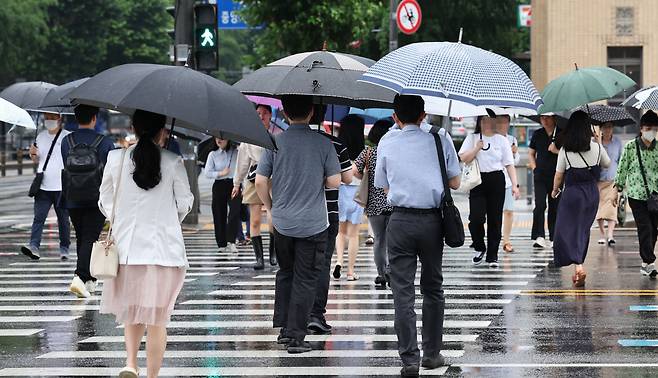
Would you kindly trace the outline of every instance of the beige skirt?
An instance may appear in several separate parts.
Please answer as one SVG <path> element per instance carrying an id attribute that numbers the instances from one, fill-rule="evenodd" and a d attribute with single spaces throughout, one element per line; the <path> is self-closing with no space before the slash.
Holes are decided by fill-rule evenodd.
<path id="1" fill-rule="evenodd" d="M 117 323 L 126 324 L 141 324 L 161 326 L 166 326 L 169 322 L 177 297 L 183 285 L 186 272 L 185 267 L 169 267 L 153 265 L 119 265 L 118 273 L 116 278 L 104 281 L 103 289 L 100 307 L 100 313 L 115 314 Z"/>
<path id="2" fill-rule="evenodd" d="M 598 183 L 598 187 L 600 196 L 599 201 L 599 206 L 598 211 L 596 217 L 597 220 L 601 220 L 617 221 L 617 208 L 614 204 L 614 202 L 617 198 L 618 194 L 617 190 L 614 187 L 614 182 L 610 181 L 602 181 Z"/>
<path id="3" fill-rule="evenodd" d="M 251 205 L 252 204 L 257 205 L 261 205 L 263 204 L 258 195 L 256 189 L 255 184 L 249 181 L 250 180 L 245 180 L 243 192 L 243 196 L 242 203 Z"/>

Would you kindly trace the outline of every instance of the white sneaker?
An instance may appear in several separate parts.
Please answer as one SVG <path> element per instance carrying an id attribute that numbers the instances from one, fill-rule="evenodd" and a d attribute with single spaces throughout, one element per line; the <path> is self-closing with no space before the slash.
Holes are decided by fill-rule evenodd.
<path id="1" fill-rule="evenodd" d="M 94 295 L 96 291 L 97 286 L 97 282 L 96 282 L 92 280 L 85 282 L 85 286 L 90 295 Z"/>
<path id="2" fill-rule="evenodd" d="M 227 247 L 226 248 L 226 252 L 231 253 L 238 253 L 238 250 L 236 245 L 234 244 L 236 243 L 228 243 Z"/>
<path id="3" fill-rule="evenodd" d="M 73 293 L 79 298 L 89 298 L 91 295 L 82 280 L 77 276 L 76 275 L 73 279 L 69 289 L 69 291 Z"/>
<path id="4" fill-rule="evenodd" d="M 658 275 L 658 271 L 656 271 L 656 268 L 654 263 L 649 264 L 643 263 L 642 262 L 641 270 L 641 274 L 645 276 L 649 276 L 650 278 L 654 278 Z"/>
<path id="5" fill-rule="evenodd" d="M 533 246 L 533 248 L 538 249 L 544 249 L 546 246 L 546 240 L 542 237 L 537 237 L 539 238 L 535 239 Z"/>

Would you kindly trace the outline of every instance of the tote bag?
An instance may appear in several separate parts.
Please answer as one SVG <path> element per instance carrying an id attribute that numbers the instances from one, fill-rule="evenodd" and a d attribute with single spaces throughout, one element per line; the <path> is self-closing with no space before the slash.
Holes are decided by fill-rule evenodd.
<path id="1" fill-rule="evenodd" d="M 467 192 L 476 187 L 482 183 L 479 164 L 477 158 L 469 163 L 465 163 L 462 170 L 461 183 L 459 191 Z"/>

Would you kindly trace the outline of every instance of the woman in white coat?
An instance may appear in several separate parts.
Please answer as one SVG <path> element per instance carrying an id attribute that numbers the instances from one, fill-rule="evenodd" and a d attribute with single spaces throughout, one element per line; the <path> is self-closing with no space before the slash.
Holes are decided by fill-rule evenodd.
<path id="1" fill-rule="evenodd" d="M 193 200 L 183 163 L 180 157 L 159 147 L 157 141 L 166 121 L 163 115 L 137 110 L 133 117 L 133 126 L 139 139 L 137 144 L 128 148 L 124 156 L 123 150 L 112 151 L 108 156 L 100 191 L 99 208 L 109 218 L 115 205 L 115 217 L 113 227 L 113 240 L 119 252 L 119 269 L 116 278 L 105 281 L 101 302 L 101 313 L 115 314 L 117 322 L 125 324 L 125 340 L 127 355 L 126 367 L 120 372 L 120 378 L 138 377 L 137 354 L 144 334 L 148 329 L 146 346 L 148 377 L 157 377 L 161 366 L 166 344 L 167 333 L 166 328 L 177 297 L 183 285 L 186 269 L 188 265 L 180 222 L 192 208 Z M 123 167 L 115 204 L 113 200 L 119 177 L 120 163 Z"/>

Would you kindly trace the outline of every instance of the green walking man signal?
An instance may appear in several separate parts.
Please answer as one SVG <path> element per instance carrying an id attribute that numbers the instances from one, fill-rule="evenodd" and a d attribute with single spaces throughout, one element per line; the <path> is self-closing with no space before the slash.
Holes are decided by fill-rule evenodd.
<path id="1" fill-rule="evenodd" d="M 207 27 L 201 36 L 202 40 L 201 45 L 203 47 L 214 47 L 215 43 L 214 42 L 214 34 Z"/>

